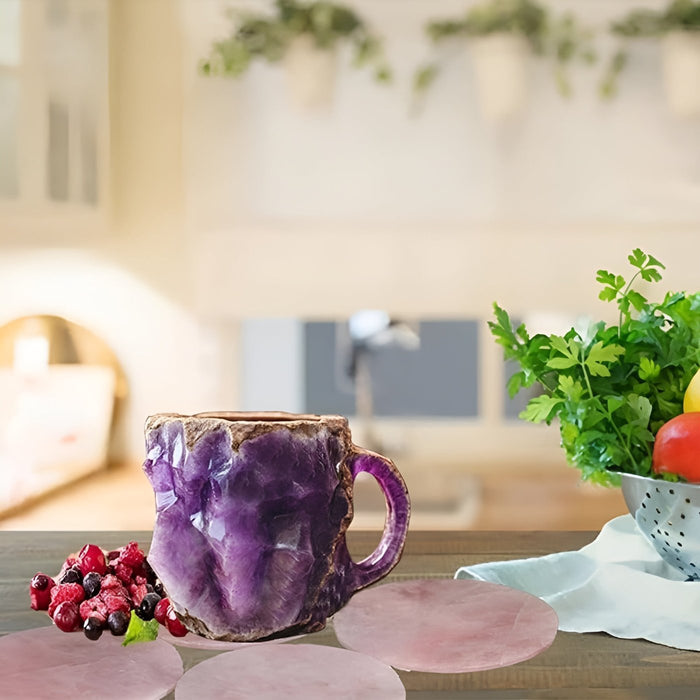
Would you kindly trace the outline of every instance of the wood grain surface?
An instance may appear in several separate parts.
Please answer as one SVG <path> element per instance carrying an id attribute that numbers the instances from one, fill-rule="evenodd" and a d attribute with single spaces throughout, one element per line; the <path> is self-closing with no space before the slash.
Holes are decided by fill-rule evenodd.
<path id="1" fill-rule="evenodd" d="M 520 699 L 541 698 L 566 700 L 570 698 L 664 700 L 700 698 L 700 653 L 678 650 L 640 640 L 620 640 L 605 634 L 580 634 L 559 632 L 552 646 L 537 657 L 517 665 L 489 671 L 465 674 L 436 674 L 417 672 L 399 672 L 410 699 L 457 698 Z M 401 562 L 385 581 L 396 581 L 420 578 L 451 578 L 458 567 L 474 563 L 527 557 L 580 548 L 595 537 L 595 532 L 519 532 L 470 531 L 466 532 L 410 532 Z M 117 547 L 134 538 L 146 551 L 150 543 L 150 532 L 0 532 L 0 635 L 50 623 L 47 614 L 29 609 L 28 582 L 37 571 L 53 574 L 58 570 L 65 556 L 90 541 L 108 549 Z M 350 550 L 357 559 L 370 552 L 379 540 L 378 532 L 349 532 Z M 298 641 L 338 646 L 331 624 L 324 630 Z M 215 653 L 181 648 L 180 652 L 187 668 Z"/>

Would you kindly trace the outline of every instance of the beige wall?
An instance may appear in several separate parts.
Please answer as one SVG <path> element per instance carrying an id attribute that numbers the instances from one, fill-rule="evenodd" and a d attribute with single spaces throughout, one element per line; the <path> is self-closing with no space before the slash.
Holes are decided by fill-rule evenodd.
<path id="1" fill-rule="evenodd" d="M 0 213 L 0 324 L 23 315 L 42 313 L 62 315 L 93 330 L 111 345 L 123 366 L 129 383 L 129 397 L 111 448 L 113 459 L 143 459 L 142 425 L 147 414 L 160 411 L 195 411 L 230 406 L 230 396 L 222 385 L 235 357 L 231 341 L 223 342 L 230 330 L 220 323 L 200 317 L 189 309 L 193 285 L 191 257 L 185 233 L 182 154 L 182 55 L 178 6 L 169 0 L 114 0 L 110 5 L 111 201 L 107 229 L 77 232 L 70 217 L 57 216 L 50 229 L 28 224 L 26 236 L 14 236 L 14 221 Z"/>
<path id="2" fill-rule="evenodd" d="M 342 317 L 361 307 L 380 306 L 400 315 L 488 317 L 495 299 L 516 313 L 551 311 L 603 313 L 593 277 L 598 266 L 623 271 L 627 252 L 639 245 L 663 260 L 668 268 L 664 284 L 671 288 L 697 288 L 698 222 L 596 223 L 467 223 L 446 217 L 439 196 L 445 186 L 457 193 L 460 184 L 435 177 L 435 220 L 406 221 L 269 219 L 256 206 L 254 180 L 244 166 L 251 162 L 244 116 L 272 119 L 274 109 L 287 109 L 274 91 L 259 93 L 255 85 L 197 79 L 194 65 L 219 22 L 219 0 L 111 0 L 111 223 L 104 235 L 76 240 L 67 221 L 65 234 L 52 241 L 4 248 L 0 265 L 0 323 L 23 313 L 59 313 L 101 332 L 124 363 L 132 391 L 115 454 L 137 459 L 142 456 L 141 424 L 149 412 L 237 408 L 236 324 L 241 317 L 275 315 Z M 557 453 L 556 438 L 518 428 L 505 439 L 497 424 L 500 408 L 500 358 L 489 337 L 484 335 L 485 369 L 490 388 L 483 397 L 486 424 L 414 425 L 399 429 L 397 441 L 429 456 L 437 445 L 442 461 L 469 453 L 482 464 L 501 450 L 531 449 L 533 459 Z M 429 150 L 446 139 L 465 158 L 483 148 L 483 136 L 465 116 L 466 101 L 441 102 L 439 95 L 425 121 L 400 126 L 413 135 L 412 147 Z M 345 75 L 351 91 L 342 104 L 355 110 L 365 96 L 383 110 L 397 109 L 405 95 L 381 93 L 353 74 Z M 667 129 L 665 139 L 654 147 L 662 163 L 674 165 L 672 155 L 696 144 L 698 131 L 690 127 Z M 659 184 L 692 205 L 698 185 L 688 169 L 675 180 Z M 587 113 L 568 109 L 552 100 L 552 122 Z M 640 172 L 637 161 L 621 164 L 620 177 L 634 179 Z M 397 3 L 376 3 L 379 14 L 395 11 Z M 276 77 L 266 74 L 262 90 L 277 86 Z M 596 133 L 582 134 L 595 149 Z M 332 136 L 327 122 L 314 123 Z M 369 129 L 366 144 L 379 137 Z M 587 196 L 574 188 L 567 196 Z M 267 166 L 291 168 L 287 162 Z M 627 106 L 634 117 L 636 101 Z M 653 194 L 663 199 L 665 188 Z"/>
<path id="3" fill-rule="evenodd" d="M 177 4 L 171 0 L 114 0 L 111 4 L 111 69 L 110 83 L 113 213 L 114 221 L 110 249 L 125 266 L 168 295 L 185 303 L 191 290 L 191 276 L 184 232 L 184 201 L 182 155 L 182 38 Z"/>

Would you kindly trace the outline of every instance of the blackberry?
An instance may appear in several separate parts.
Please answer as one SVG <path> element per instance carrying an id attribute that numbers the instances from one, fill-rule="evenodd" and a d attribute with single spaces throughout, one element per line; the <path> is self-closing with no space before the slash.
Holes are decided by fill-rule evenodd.
<path id="1" fill-rule="evenodd" d="M 142 566 L 143 566 L 144 574 L 147 580 L 147 582 L 153 584 L 156 580 L 156 575 L 154 571 L 150 565 L 147 559 L 144 559 Z"/>
<path id="2" fill-rule="evenodd" d="M 93 617 L 88 617 L 83 624 L 83 630 L 86 637 L 91 640 L 95 641 L 102 635 L 103 627 L 103 623 L 99 618 Z"/>
<path id="3" fill-rule="evenodd" d="M 77 565 L 73 565 L 65 571 L 57 583 L 63 584 L 68 583 L 82 583 L 83 576 L 79 566 Z"/>
<path id="4" fill-rule="evenodd" d="M 161 598 L 157 593 L 147 593 L 143 598 L 139 606 L 135 610 L 137 616 L 146 621 L 153 620 L 155 608 Z"/>
<path id="5" fill-rule="evenodd" d="M 109 614 L 107 621 L 107 625 L 112 635 L 121 636 L 125 634 L 129 624 L 130 616 L 121 610 L 119 610 Z"/>
<path id="6" fill-rule="evenodd" d="M 88 573 L 83 579 L 82 584 L 85 591 L 85 595 L 87 599 L 94 597 L 100 592 L 101 586 L 101 577 L 99 573 L 93 571 Z"/>

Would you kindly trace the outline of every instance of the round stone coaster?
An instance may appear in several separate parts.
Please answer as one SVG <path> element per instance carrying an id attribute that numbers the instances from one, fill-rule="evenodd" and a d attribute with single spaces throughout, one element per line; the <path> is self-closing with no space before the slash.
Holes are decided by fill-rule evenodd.
<path id="1" fill-rule="evenodd" d="M 169 643 L 176 646 L 195 649 L 218 651 L 232 651 L 254 646 L 283 643 L 300 638 L 305 635 L 298 635 L 261 641 L 247 642 L 232 642 L 213 640 L 190 633 L 182 637 L 176 637 L 168 632 L 165 627 L 159 626 L 158 639 Z"/>
<path id="2" fill-rule="evenodd" d="M 88 640 L 82 632 L 64 633 L 53 625 L 14 633 L 0 637 L 0 658 L 4 664 L 0 677 L 0 698 L 10 699 L 55 700 L 59 698 L 99 698 L 103 700 L 122 700 L 127 697 L 143 700 L 156 700 L 163 697 L 173 688 L 183 672 L 182 660 L 174 647 L 162 641 L 132 644 L 126 647 L 121 646 L 124 637 L 114 637 L 107 631 L 96 641 Z"/>
<path id="3" fill-rule="evenodd" d="M 196 665 L 184 674 L 175 687 L 175 700 L 201 700 L 205 698 L 276 700 L 283 698 L 297 698 L 305 700 L 348 700 L 360 698 L 364 700 L 404 700 L 405 690 L 399 677 L 392 668 L 370 657 L 347 650 L 312 644 L 258 646 L 221 654 Z"/>
<path id="4" fill-rule="evenodd" d="M 369 655 L 399 669 L 443 673 L 456 673 L 486 670 L 511 665 L 531 658 L 550 646 L 556 635 L 558 621 L 555 611 L 547 604 L 535 596 L 499 584 L 470 580 L 427 579 L 381 585 L 356 593 L 346 606 L 334 615 L 333 624 L 338 639 L 344 647 Z"/>

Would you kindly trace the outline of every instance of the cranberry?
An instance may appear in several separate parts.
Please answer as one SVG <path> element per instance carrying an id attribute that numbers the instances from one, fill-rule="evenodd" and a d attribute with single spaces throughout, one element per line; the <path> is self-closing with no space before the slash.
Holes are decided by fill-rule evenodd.
<path id="1" fill-rule="evenodd" d="M 53 615 L 53 621 L 59 629 L 65 632 L 72 632 L 78 629 L 81 624 L 81 620 L 77 604 L 70 601 L 64 601 L 57 606 Z"/>
<path id="2" fill-rule="evenodd" d="M 78 554 L 78 563 L 83 576 L 94 571 L 101 575 L 106 574 L 108 569 L 104 553 L 101 548 L 93 544 L 86 544 Z"/>
<path id="3" fill-rule="evenodd" d="M 163 598 L 156 604 L 153 617 L 162 625 L 166 625 L 166 617 L 168 609 L 170 606 L 170 602 L 168 598 Z"/>
<path id="4" fill-rule="evenodd" d="M 179 637 L 183 637 L 189 632 L 177 616 L 174 609 L 171 604 L 168 608 L 165 619 L 165 625 L 172 636 Z"/>

